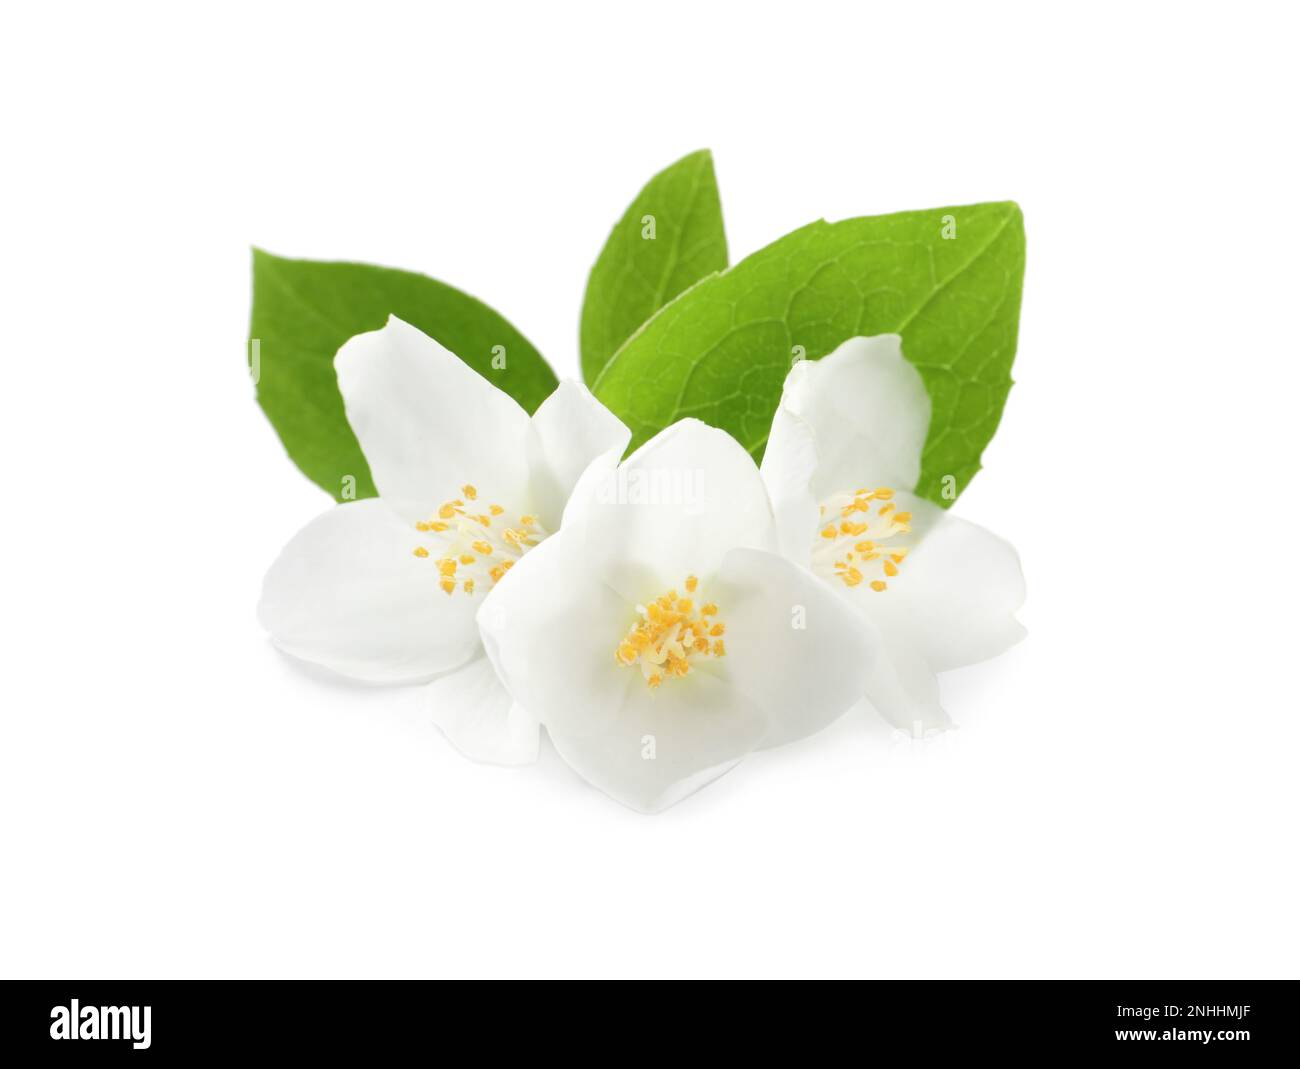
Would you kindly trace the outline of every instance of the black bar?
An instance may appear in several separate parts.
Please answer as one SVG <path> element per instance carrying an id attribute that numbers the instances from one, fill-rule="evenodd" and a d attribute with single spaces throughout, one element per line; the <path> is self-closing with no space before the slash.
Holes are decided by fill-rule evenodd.
<path id="1" fill-rule="evenodd" d="M 199 981 L 6 981 L 0 1001 L 0 1051 L 13 1066 L 12 1055 L 93 1062 L 282 1054 L 371 1059 L 423 1052 L 434 1057 L 463 1048 L 493 1056 L 510 1049 L 553 1060 L 571 1055 L 576 1038 L 583 1056 L 599 1052 L 589 1039 L 623 1033 L 643 1055 L 678 1059 L 687 1049 L 700 1053 L 699 1035 L 728 1057 L 748 1047 L 808 1054 L 845 1044 L 867 1058 L 900 1048 L 909 1057 L 1033 1052 L 1041 1056 L 1115 1055 L 1231 1060 L 1295 1056 L 1297 1025 L 1295 981 L 871 981 L 856 991 L 827 992 L 822 985 L 749 986 L 738 998 L 710 990 L 683 992 L 640 985 L 638 991 L 614 992 L 609 984 L 578 991 L 518 986 L 510 992 L 490 992 L 484 983 L 323 981 Z M 125 1038 L 53 1038 L 51 1032 L 66 1033 L 74 998 L 86 1033 L 116 1027 Z M 149 1008 L 147 1041 L 142 1037 L 145 1007 Z"/>

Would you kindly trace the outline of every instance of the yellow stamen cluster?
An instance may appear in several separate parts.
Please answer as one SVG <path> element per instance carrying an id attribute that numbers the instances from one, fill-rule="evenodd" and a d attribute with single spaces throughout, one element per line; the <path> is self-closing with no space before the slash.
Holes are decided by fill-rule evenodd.
<path id="1" fill-rule="evenodd" d="M 882 592 L 888 588 L 887 580 L 899 574 L 899 566 L 908 554 L 908 547 L 893 541 L 897 536 L 911 531 L 912 513 L 896 509 L 892 488 L 859 489 L 850 493 L 838 493 L 823 501 L 820 508 L 821 520 L 813 557 L 814 569 L 824 575 L 832 576 L 851 588 L 866 583 L 873 591 Z"/>
<path id="2" fill-rule="evenodd" d="M 718 618 L 719 607 L 710 601 L 697 606 L 693 597 L 679 597 L 677 591 L 671 590 L 648 605 L 637 605 L 636 610 L 641 619 L 631 627 L 615 651 L 616 661 L 625 666 L 639 665 L 648 687 L 658 688 L 666 678 L 682 678 L 690 672 L 692 659 L 725 656 L 725 624 Z M 698 578 L 691 576 L 684 581 L 687 594 L 695 594 L 698 589 Z"/>
<path id="3" fill-rule="evenodd" d="M 435 549 L 438 554 L 435 559 L 439 588 L 449 595 L 458 591 L 471 595 L 480 587 L 498 582 L 521 556 L 547 536 L 536 516 L 523 513 L 512 519 L 500 504 L 476 505 L 479 495 L 475 486 L 467 484 L 461 487 L 461 496 L 442 503 L 432 518 L 415 523 L 416 530 L 428 536 L 429 545 L 418 545 L 414 550 L 415 557 L 428 558 Z"/>

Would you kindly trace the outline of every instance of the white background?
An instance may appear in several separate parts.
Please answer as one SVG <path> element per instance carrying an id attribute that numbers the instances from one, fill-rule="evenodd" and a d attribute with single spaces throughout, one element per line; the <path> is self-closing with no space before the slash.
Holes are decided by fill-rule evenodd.
<path id="1" fill-rule="evenodd" d="M 4 115 L 3 224 L 3 723 L 0 729 L 0 972 L 10 975 L 489 975 L 1269 976 L 1297 974 L 1297 601 L 1296 28 L 1278 6 L 956 7 L 655 3 L 632 5 L 447 5 L 56 5 L 5 15 L 0 47 Z M 897 742 L 883 726 L 851 718 L 800 745 L 761 755 L 662 817 L 638 817 L 585 786 L 548 750 L 534 769 L 472 765 L 444 743 L 413 692 L 348 687 L 305 673 L 273 651 L 253 617 L 262 574 L 283 543 L 329 501 L 293 468 L 254 401 L 244 366 L 251 243 L 285 255 L 363 260 L 424 271 L 486 299 L 519 326 L 565 375 L 574 373 L 581 287 L 608 229 L 652 172 L 702 145 L 714 148 L 733 259 L 808 221 L 1012 197 L 1024 207 L 1030 252 L 1015 387 L 983 470 L 957 508 L 1017 544 L 1029 579 L 1028 639 L 1004 658 L 943 677 L 944 698 L 961 730 L 929 745 Z"/>

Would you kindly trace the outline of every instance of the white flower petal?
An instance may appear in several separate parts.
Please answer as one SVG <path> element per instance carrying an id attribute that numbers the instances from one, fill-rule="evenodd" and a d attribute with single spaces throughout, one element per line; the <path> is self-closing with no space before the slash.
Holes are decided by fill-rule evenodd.
<path id="1" fill-rule="evenodd" d="M 276 645 L 288 653 L 353 678 L 379 682 L 417 682 L 465 663 L 480 646 L 473 618 L 475 600 L 465 597 L 448 597 L 440 591 L 431 561 L 412 555 L 422 536 L 378 498 L 339 505 L 313 520 L 288 543 L 266 575 L 258 616 Z"/>
<path id="2" fill-rule="evenodd" d="M 866 685 L 866 698 L 887 722 L 917 738 L 923 738 L 926 732 L 951 728 L 951 721 L 940 703 L 938 683 L 934 672 L 927 664 L 923 656 L 907 643 L 882 633 L 882 655 L 876 661 Z"/>
<path id="3" fill-rule="evenodd" d="M 775 413 L 761 467 L 761 474 L 771 500 L 781 554 L 793 561 L 807 565 L 819 517 L 818 502 L 812 491 L 818 460 L 815 436 L 811 426 L 781 404 Z"/>
<path id="4" fill-rule="evenodd" d="M 554 532 L 559 526 L 564 507 L 581 475 L 596 458 L 612 453 L 617 461 L 630 441 L 630 431 L 581 384 L 567 380 L 562 382 L 532 416 L 528 434 L 528 459 L 531 478 L 532 506 L 546 528 Z"/>
<path id="5" fill-rule="evenodd" d="M 768 726 L 762 711 L 742 691 L 703 671 L 650 690 L 639 670 L 619 665 L 614 652 L 636 615 L 633 602 L 607 585 L 590 566 L 582 537 L 566 528 L 526 556 L 485 601 L 478 618 L 485 645 L 502 680 L 518 702 L 537 714 L 561 755 L 586 780 L 620 802 L 646 813 L 661 810 L 721 774 L 761 742 Z"/>
<path id="6" fill-rule="evenodd" d="M 629 624 L 634 605 L 603 582 L 585 565 L 582 540 L 564 528 L 524 556 L 483 601 L 476 617 L 483 643 L 502 683 L 518 703 L 534 712 L 548 727 L 556 709 L 562 712 L 574 705 L 609 707 L 623 703 L 628 674 L 618 672 L 614 652 Z"/>
<path id="7" fill-rule="evenodd" d="M 606 482 L 612 478 L 619 464 L 621 452 L 612 450 L 594 459 L 579 477 L 564 508 L 560 526 L 567 527 L 585 523 L 591 508 L 602 495 Z"/>
<path id="8" fill-rule="evenodd" d="M 862 697 L 876 653 L 873 628 L 865 626 L 860 614 L 812 574 L 771 553 L 742 549 L 731 552 L 708 585 L 709 599 L 720 604 L 719 619 L 725 620 L 727 655 L 715 662 L 705 660 L 708 669 L 724 676 L 766 712 L 770 727 L 763 746 L 781 745 L 813 733 L 830 724 Z"/>
<path id="9" fill-rule="evenodd" d="M 354 336 L 338 351 L 335 366 L 347 416 L 361 446 L 380 494 L 391 507 L 410 520 L 427 518 L 441 502 L 458 495 L 462 484 L 473 483 L 485 497 L 520 512 L 528 509 L 527 414 L 515 401 L 429 336 L 394 316 L 383 329 Z"/>
<path id="10" fill-rule="evenodd" d="M 1025 585 L 1017 553 L 1009 543 L 990 532 L 909 493 L 896 496 L 898 509 L 912 511 L 915 545 L 884 593 L 876 593 L 863 585 L 854 591 L 855 599 L 886 634 L 904 639 L 923 656 L 932 670 L 942 671 L 981 661 L 1002 653 L 1026 634 L 1014 615 L 1025 599 Z"/>
<path id="11" fill-rule="evenodd" d="M 634 669 L 621 669 L 634 680 L 622 705 L 605 709 L 589 709 L 585 718 L 567 718 L 547 730 L 558 752 L 579 775 L 612 798 L 640 812 L 657 814 L 724 774 L 761 743 L 768 726 L 765 716 L 742 692 L 709 673 L 694 672 L 651 691 Z"/>
<path id="12" fill-rule="evenodd" d="M 693 419 L 679 421 L 646 443 L 612 473 L 583 487 L 592 496 L 583 504 L 585 548 L 592 567 L 600 571 L 610 583 L 640 599 L 655 587 L 661 592 L 681 583 L 686 575 L 714 572 L 727 552 L 739 546 L 775 549 L 775 529 L 769 500 L 757 467 L 747 452 L 729 434 Z"/>
<path id="13" fill-rule="evenodd" d="M 472 760 L 498 765 L 521 765 L 535 762 L 538 755 L 540 730 L 538 720 L 514 702 L 500 683 L 487 656 L 481 656 L 428 684 L 426 691 L 435 722 L 457 749 Z"/>
<path id="14" fill-rule="evenodd" d="M 833 493 L 868 486 L 887 486 L 897 489 L 913 490 L 920 473 L 921 455 L 930 422 L 931 402 L 918 370 L 904 358 L 899 335 L 884 335 L 850 339 L 819 361 L 799 361 L 787 376 L 780 407 L 809 426 L 815 436 L 818 461 L 811 492 L 818 501 Z M 780 435 L 776 447 L 783 448 Z"/>

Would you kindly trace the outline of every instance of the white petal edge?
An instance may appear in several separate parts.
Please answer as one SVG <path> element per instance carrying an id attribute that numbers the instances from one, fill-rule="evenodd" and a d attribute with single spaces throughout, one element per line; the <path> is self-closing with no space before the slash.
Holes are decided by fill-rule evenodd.
<path id="1" fill-rule="evenodd" d="M 934 672 L 943 671 L 979 662 L 1000 654 L 1023 638 L 1026 631 L 1014 616 L 1024 602 L 1026 590 L 1018 555 L 1008 542 L 989 531 L 908 493 L 896 496 L 898 508 L 913 512 L 913 529 L 920 537 L 886 591 L 878 594 L 864 585 L 854 590 L 855 600 L 890 638 L 906 642 L 919 653 Z"/>
<path id="2" fill-rule="evenodd" d="M 636 686 L 629 690 L 627 702 L 599 720 L 594 719 L 582 730 L 548 726 L 548 733 L 557 751 L 578 775 L 611 798 L 640 813 L 657 815 L 726 774 L 761 743 L 768 725 L 761 711 L 739 692 L 712 676 L 697 672 L 651 692 L 637 674 Z"/>
<path id="3" fill-rule="evenodd" d="M 537 719 L 512 700 L 500 683 L 488 658 L 480 655 L 463 666 L 429 683 L 425 689 L 435 723 L 458 751 L 472 760 L 489 764 L 514 766 L 534 763 L 538 758 L 540 727 Z"/>
<path id="4" fill-rule="evenodd" d="M 514 511 L 528 511 L 527 414 L 520 405 L 434 339 L 393 315 L 382 329 L 354 336 L 340 348 L 334 363 L 348 421 L 357 436 L 380 494 L 394 510 L 410 520 L 427 519 L 441 502 L 458 495 L 465 482 L 476 486 L 485 500 L 498 501 Z"/>
<path id="5" fill-rule="evenodd" d="M 781 404 L 775 413 L 760 471 L 771 501 L 780 552 L 790 560 L 804 566 L 809 566 L 819 519 L 818 502 L 812 491 L 817 465 L 816 439 L 811 427 Z"/>
<path id="6" fill-rule="evenodd" d="M 903 641 L 881 634 L 882 654 L 876 661 L 867 681 L 865 693 L 868 701 L 887 722 L 917 738 L 924 738 L 927 732 L 946 730 L 952 726 L 951 720 L 941 704 L 937 677 L 922 655 Z"/>
<path id="7" fill-rule="evenodd" d="M 379 498 L 342 504 L 315 518 L 287 544 L 266 575 L 257 615 L 274 643 L 286 653 L 358 680 L 388 683 L 418 682 L 461 665 L 481 646 L 473 618 L 475 607 L 471 599 L 445 596 L 438 588 L 431 561 L 413 556 L 420 535 Z"/>
<path id="8" fill-rule="evenodd" d="M 583 473 L 596 458 L 612 453 L 618 458 L 625 451 L 631 436 L 629 429 L 580 383 L 565 379 L 539 407 L 530 420 L 527 444 L 533 508 L 546 528 L 553 531 L 558 528 L 565 505 Z"/>
<path id="9" fill-rule="evenodd" d="M 878 652 L 876 635 L 859 613 L 812 574 L 775 554 L 738 548 L 727 555 L 719 572 L 708 583 L 708 598 L 720 605 L 719 619 L 725 622 L 727 655 L 716 661 L 702 661 L 748 695 L 767 715 L 769 730 L 762 744 L 765 748 L 785 744 L 822 730 L 861 699 Z"/>
<path id="10" fill-rule="evenodd" d="M 583 515 L 582 532 L 590 566 L 634 602 L 653 597 L 681 584 L 687 575 L 716 571 L 726 553 L 737 547 L 776 549 L 776 530 L 768 494 L 752 457 L 727 433 L 690 418 L 679 421 L 652 438 L 612 472 L 583 482 L 585 500 L 573 506 Z"/>
<path id="11" fill-rule="evenodd" d="M 850 338 L 821 360 L 797 362 L 786 378 L 779 409 L 806 423 L 815 437 L 818 464 L 811 490 L 817 501 L 837 491 L 851 491 L 862 486 L 884 486 L 911 491 L 915 486 L 921 470 L 921 456 L 931 417 L 931 402 L 919 372 L 903 355 L 900 335 Z M 776 448 L 782 448 L 780 434 Z"/>

